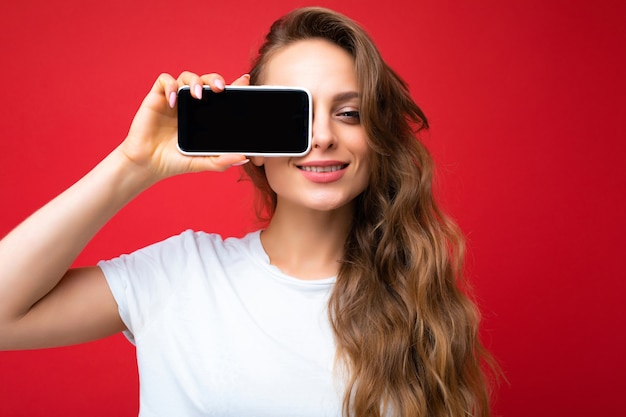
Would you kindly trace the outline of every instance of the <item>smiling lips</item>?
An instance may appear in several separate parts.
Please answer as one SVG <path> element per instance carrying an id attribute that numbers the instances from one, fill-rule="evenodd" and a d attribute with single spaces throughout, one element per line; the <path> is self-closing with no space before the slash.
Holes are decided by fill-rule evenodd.
<path id="1" fill-rule="evenodd" d="M 337 171 L 343 169 L 344 167 L 348 165 L 343 164 L 345 165 L 322 166 L 299 166 L 299 169 L 310 172 L 332 172 Z"/>
<path id="2" fill-rule="evenodd" d="M 319 161 L 315 162 L 311 162 L 296 166 L 302 173 L 304 177 L 313 182 L 320 183 L 327 183 L 337 181 L 342 178 L 345 173 L 345 168 L 347 168 L 348 164 L 336 161 Z"/>

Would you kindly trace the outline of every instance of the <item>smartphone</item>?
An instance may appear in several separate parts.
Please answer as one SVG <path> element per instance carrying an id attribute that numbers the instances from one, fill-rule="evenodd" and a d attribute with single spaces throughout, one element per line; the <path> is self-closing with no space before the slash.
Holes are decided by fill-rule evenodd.
<path id="1" fill-rule="evenodd" d="M 178 148 L 185 155 L 217 155 L 227 153 L 236 153 L 254 156 L 302 156 L 309 152 L 311 145 L 312 117 L 312 103 L 311 94 L 304 88 L 265 86 L 227 86 L 222 92 L 216 93 L 204 86 L 201 99 L 192 98 L 189 86 L 182 86 L 178 92 Z"/>

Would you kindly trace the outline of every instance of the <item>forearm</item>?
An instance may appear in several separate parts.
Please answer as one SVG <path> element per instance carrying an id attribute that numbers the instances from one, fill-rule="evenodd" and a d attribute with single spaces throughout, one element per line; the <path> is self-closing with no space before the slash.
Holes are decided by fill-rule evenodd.
<path id="1" fill-rule="evenodd" d="M 197 85 L 202 92 L 202 84 L 210 84 L 217 91 L 223 90 L 223 79 L 217 74 L 201 76 L 185 72 L 177 80 L 167 74 L 161 74 L 142 103 L 134 118 L 125 141 L 83 178 L 30 217 L 0 241 L 0 349 L 49 346 L 76 342 L 108 334 L 123 328 L 114 300 L 101 272 L 96 268 L 89 268 L 67 274 L 73 262 L 89 241 L 112 216 L 139 193 L 161 179 L 184 173 L 204 171 L 223 171 L 233 165 L 247 161 L 244 155 L 229 154 L 217 156 L 193 157 L 183 155 L 176 150 L 177 133 L 176 92 L 181 85 Z M 245 75 L 235 82 L 245 85 L 249 81 Z"/>
<path id="2" fill-rule="evenodd" d="M 32 306 L 56 286 L 89 241 L 95 234 L 114 214 L 139 193 L 150 185 L 152 181 L 148 172 L 136 166 L 125 157 L 123 153 L 116 149 L 90 172 L 67 190 L 39 210 L 17 227 L 0 242 L 0 320 L 9 320 L 18 318 L 28 312 Z"/>

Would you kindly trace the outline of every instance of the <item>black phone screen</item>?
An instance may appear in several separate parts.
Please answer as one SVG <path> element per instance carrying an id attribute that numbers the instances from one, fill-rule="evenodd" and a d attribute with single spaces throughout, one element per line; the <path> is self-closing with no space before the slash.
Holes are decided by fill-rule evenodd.
<path id="1" fill-rule="evenodd" d="M 229 153 L 276 155 L 302 155 L 310 150 L 310 125 L 311 121 L 310 96 L 306 90 L 263 87 L 228 87 L 220 93 L 214 93 L 208 88 L 204 88 L 201 100 L 192 97 L 188 87 L 182 87 L 178 94 L 178 147 L 184 153 L 212 154 Z"/>

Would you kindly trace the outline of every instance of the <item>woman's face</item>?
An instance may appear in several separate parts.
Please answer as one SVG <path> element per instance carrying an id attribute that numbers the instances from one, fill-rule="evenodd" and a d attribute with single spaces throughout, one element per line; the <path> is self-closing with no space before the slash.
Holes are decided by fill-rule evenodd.
<path id="1" fill-rule="evenodd" d="M 274 53 L 264 69 L 262 84 L 305 87 L 311 92 L 313 101 L 312 151 L 304 157 L 253 158 L 253 164 L 265 164 L 265 171 L 269 184 L 277 195 L 278 206 L 285 204 L 326 211 L 343 207 L 354 200 L 368 185 L 369 173 L 369 147 L 359 117 L 360 94 L 353 58 L 343 49 L 325 40 L 311 39 L 296 42 Z"/>

